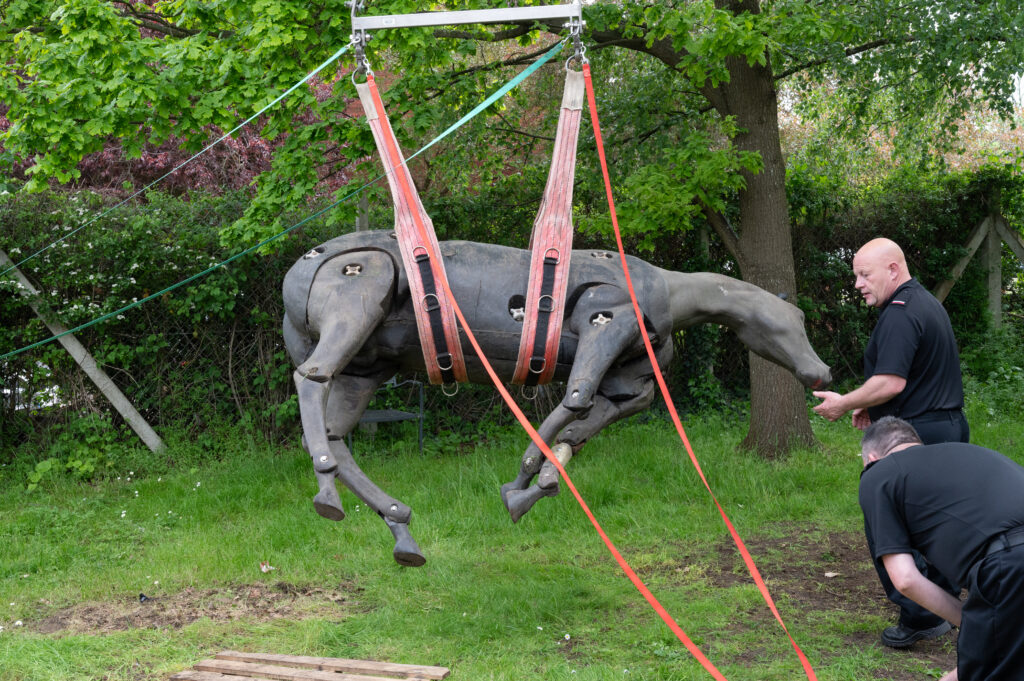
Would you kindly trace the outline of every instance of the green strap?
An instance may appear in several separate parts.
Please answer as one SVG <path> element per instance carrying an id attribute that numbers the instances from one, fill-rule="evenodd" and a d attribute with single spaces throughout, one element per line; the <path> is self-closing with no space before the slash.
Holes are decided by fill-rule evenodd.
<path id="1" fill-rule="evenodd" d="M 75 333 L 104 321 L 196 280 L 284 236 L 362 192 L 368 187 L 384 178 L 385 174 L 381 174 L 339 200 L 280 232 L 238 253 L 223 261 L 166 288 L 114 311 L 61 333 L 16 350 L 0 355 L 0 362 L 32 349 L 49 343 L 63 336 Z M 559 52 L 564 47 L 564 42 L 559 42 L 529 67 L 496 91 L 476 107 L 418 151 L 407 158 L 405 163 L 421 154 L 456 130 L 518 85 Z M 19 263 L 0 274 L 2 276 L 22 263 Z M 345 47 L 332 60 L 342 53 Z"/>
<path id="2" fill-rule="evenodd" d="M 421 149 L 407 158 L 406 163 L 424 152 L 449 135 L 510 91 L 531 75 L 545 63 L 561 51 L 565 44 L 564 41 L 557 44 L 530 66 L 492 94 L 480 104 L 464 116 Z"/>

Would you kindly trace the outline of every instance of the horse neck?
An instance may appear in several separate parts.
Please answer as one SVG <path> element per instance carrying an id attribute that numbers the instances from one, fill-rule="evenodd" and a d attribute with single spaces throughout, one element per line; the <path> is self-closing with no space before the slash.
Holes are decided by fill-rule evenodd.
<path id="1" fill-rule="evenodd" d="M 764 292 L 748 283 L 728 276 L 705 272 L 687 273 L 662 270 L 668 288 L 673 329 L 677 331 L 705 322 L 715 322 L 728 326 L 749 321 L 752 314 L 756 314 L 757 294 Z"/>

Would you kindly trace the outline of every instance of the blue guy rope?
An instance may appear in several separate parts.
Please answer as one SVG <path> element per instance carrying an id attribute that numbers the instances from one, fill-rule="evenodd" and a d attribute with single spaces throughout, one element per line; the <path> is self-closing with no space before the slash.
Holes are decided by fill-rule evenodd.
<path id="1" fill-rule="evenodd" d="M 0 355 L 0 362 L 32 349 L 49 343 L 65 335 L 69 335 L 90 327 L 194 281 L 276 240 L 352 198 L 383 178 L 386 174 L 381 174 L 340 199 L 276 234 L 234 255 L 223 261 L 155 293 L 121 308 L 61 333 L 13 351 Z M 419 150 L 406 159 L 406 163 L 424 152 L 448 136 L 517 86 L 558 53 L 565 45 L 564 41 L 558 43 L 536 61 L 492 94 L 473 109 Z M 0 274 L 1 277 L 13 268 L 9 269 Z M 332 60 L 343 52 L 339 51 Z"/>
<path id="2" fill-rule="evenodd" d="M 336 60 L 351 48 L 351 43 L 338 50 L 329 58 L 313 70 L 270 103 L 228 132 L 204 148 L 163 175 L 110 208 L 89 220 L 79 227 L 46 246 L 33 253 L 0 273 L 0 277 L 60 243 L 118 208 L 162 181 L 167 177 L 205 153 L 278 103 Z"/>

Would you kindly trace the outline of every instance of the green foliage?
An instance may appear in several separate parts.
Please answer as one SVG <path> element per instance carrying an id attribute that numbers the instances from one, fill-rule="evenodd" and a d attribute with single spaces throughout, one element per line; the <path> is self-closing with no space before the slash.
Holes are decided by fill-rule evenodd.
<path id="1" fill-rule="evenodd" d="M 718 143 L 737 135 L 735 122 L 727 118 L 718 128 L 716 135 L 694 131 L 676 144 L 663 149 L 656 159 L 624 176 L 622 189 L 617 198 L 623 234 L 643 235 L 640 246 L 643 250 L 652 250 L 656 235 L 677 235 L 702 222 L 701 213 L 703 205 L 719 212 L 725 212 L 737 192 L 745 188 L 746 182 L 740 171 L 756 173 L 762 169 L 760 157 L 756 153 L 736 149 L 730 142 Z M 602 221 L 606 238 L 612 233 L 610 220 Z"/>
<path id="2" fill-rule="evenodd" d="M 827 157 L 811 152 L 790 164 L 788 180 L 799 288 L 803 293 L 799 304 L 807 315 L 812 344 L 833 370 L 833 377 L 840 382 L 861 376 L 861 353 L 874 322 L 875 312 L 864 307 L 852 286 L 851 259 L 854 252 L 867 240 L 881 235 L 895 240 L 904 250 L 912 274 L 930 289 L 948 278 L 950 270 L 965 254 L 964 245 L 979 222 L 987 215 L 996 189 L 1002 192 L 1002 208 L 1008 215 L 1019 209 L 1019 195 L 1022 177 L 1014 166 L 987 167 L 977 172 L 950 173 L 940 169 L 901 165 L 883 178 L 870 177 L 859 183 L 826 164 Z M 962 352 L 990 340 L 985 273 L 974 259 L 945 301 Z M 1015 279 L 1020 266 L 1004 268 L 1007 287 Z"/>
<path id="3" fill-rule="evenodd" d="M 807 78 L 792 82 L 800 91 L 800 111 L 830 120 L 828 135 L 833 140 L 844 135 L 860 139 L 866 134 L 892 141 L 901 153 L 927 158 L 937 148 L 949 148 L 957 144 L 958 123 L 968 111 L 982 105 L 1008 119 L 1012 117 L 1012 77 L 1024 57 L 1018 3 L 1010 2 L 971 3 L 955 0 L 930 4 L 926 12 L 917 7 L 884 3 L 843 3 L 829 6 L 829 10 L 820 14 L 818 25 L 804 23 L 810 32 L 790 35 L 780 68 L 806 69 Z M 779 9 L 807 16 L 807 2 L 779 2 Z"/>
<path id="4" fill-rule="evenodd" d="M 26 491 L 32 491 L 48 481 L 52 483 L 54 477 L 64 473 L 78 481 L 89 482 L 106 473 L 118 458 L 118 453 L 125 447 L 118 441 L 123 439 L 123 434 L 109 424 L 109 420 L 98 415 L 92 414 L 78 416 L 59 427 L 50 430 L 49 434 L 53 439 L 47 450 L 47 457 L 37 463 L 27 476 Z"/>
<path id="5" fill-rule="evenodd" d="M 1015 320 L 997 331 L 986 334 L 963 348 L 962 357 L 968 377 L 965 388 L 989 418 L 1018 415 L 1024 411 L 1024 338 L 1019 320 Z"/>

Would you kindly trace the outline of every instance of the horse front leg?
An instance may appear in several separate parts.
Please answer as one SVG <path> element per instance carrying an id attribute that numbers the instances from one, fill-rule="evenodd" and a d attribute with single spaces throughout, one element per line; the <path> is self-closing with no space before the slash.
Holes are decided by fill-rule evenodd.
<path id="1" fill-rule="evenodd" d="M 539 498 L 557 493 L 557 489 L 553 492 L 535 490 L 531 487 L 529 493 L 525 492 L 545 461 L 545 457 L 536 444 L 531 441 L 523 456 L 519 473 L 513 481 L 502 485 L 501 490 L 502 500 L 514 523 L 533 506 Z M 576 419 L 578 414 L 560 405 L 547 416 L 538 429 L 539 436 L 546 443 L 551 443 L 555 436 L 569 423 Z"/>
<path id="2" fill-rule="evenodd" d="M 542 438 L 549 443 L 570 423 L 586 416 L 594 406 L 598 388 L 612 365 L 639 339 L 640 332 L 628 301 L 621 289 L 608 285 L 598 285 L 587 290 L 577 303 L 568 324 L 578 335 L 577 349 L 563 399 L 559 406 L 542 424 Z M 544 459 L 540 451 L 531 443 L 524 456 L 520 472 L 516 479 L 502 488 L 504 502 L 514 522 L 520 518 L 541 498 L 559 493 L 556 468 Z M 552 452 L 564 466 L 573 453 L 569 447 L 561 447 L 556 444 Z M 550 474 L 530 486 L 530 480 L 546 467 L 556 473 L 553 480 Z"/>
<path id="3" fill-rule="evenodd" d="M 578 334 L 578 344 L 562 405 L 569 410 L 583 415 L 591 408 L 599 386 L 612 365 L 619 361 L 626 352 L 639 342 L 641 332 L 628 297 L 620 288 L 610 285 L 599 285 L 590 288 L 580 297 L 569 320 L 569 326 Z"/>
<path id="4" fill-rule="evenodd" d="M 606 374 L 600 386 L 593 406 L 586 415 L 570 424 L 559 433 L 557 440 L 570 446 L 573 453 L 577 453 L 590 438 L 612 423 L 645 410 L 653 403 L 657 392 L 655 387 L 654 370 L 648 357 L 644 354 L 614 368 Z M 665 342 L 655 349 L 655 357 L 659 367 L 667 366 L 671 361 L 673 353 L 672 342 Z M 548 476 L 553 475 L 557 485 L 557 472 L 552 465 Z M 542 472 L 539 478 L 544 479 L 546 475 Z"/>
<path id="5" fill-rule="evenodd" d="M 563 468 L 591 437 L 609 424 L 647 409 L 653 401 L 656 394 L 652 369 L 648 357 L 641 356 L 610 369 L 600 382 L 597 392 L 591 397 L 591 407 L 584 412 L 570 412 L 574 417 L 564 420 L 564 427 L 556 434 L 552 452 Z M 560 490 L 558 469 L 549 460 L 537 458 L 534 471 L 537 475 L 536 483 L 520 491 L 508 491 L 506 505 L 514 521 L 521 517 L 542 497 L 558 495 Z M 672 343 L 664 343 L 655 351 L 659 366 L 666 366 L 672 358 Z"/>

